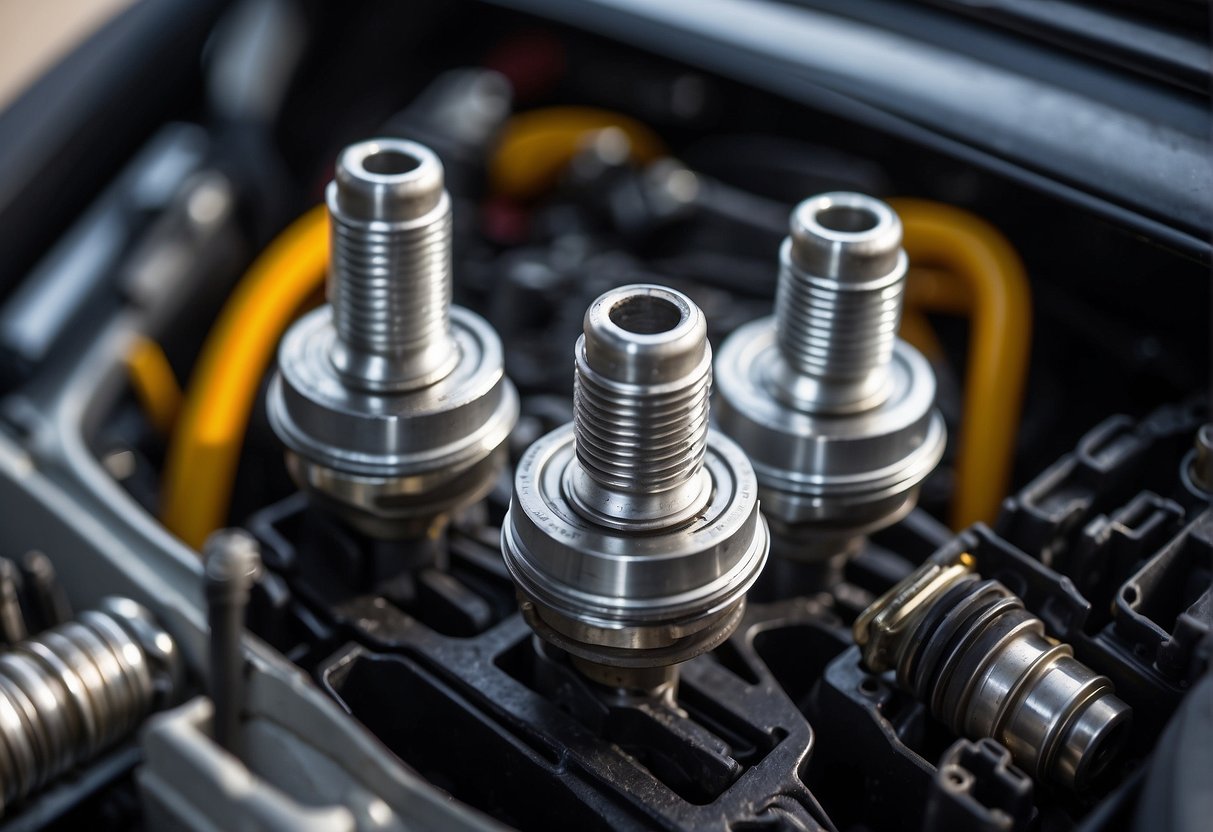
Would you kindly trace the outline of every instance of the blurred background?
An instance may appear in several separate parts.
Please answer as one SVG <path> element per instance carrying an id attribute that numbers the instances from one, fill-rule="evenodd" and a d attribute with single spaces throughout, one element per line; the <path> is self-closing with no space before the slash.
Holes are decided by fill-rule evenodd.
<path id="1" fill-rule="evenodd" d="M 133 0 L 47 0 L 43 2 L 29 2 L 25 0 L 4 0 L 0 5 L 0 110 L 6 107 L 34 80 L 115 14 L 129 6 Z"/>

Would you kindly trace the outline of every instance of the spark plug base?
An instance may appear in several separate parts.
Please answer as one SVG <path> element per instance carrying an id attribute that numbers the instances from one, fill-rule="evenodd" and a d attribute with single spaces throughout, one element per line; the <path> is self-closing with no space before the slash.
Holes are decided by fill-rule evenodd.
<path id="1" fill-rule="evenodd" d="M 698 517 L 669 529 L 629 533 L 595 523 L 578 513 L 562 488 L 565 472 L 575 458 L 573 427 L 565 426 L 539 440 L 525 453 L 516 473 L 514 497 L 503 533 L 503 554 L 520 593 L 523 617 L 541 637 L 579 659 L 615 667 L 638 668 L 674 665 L 719 646 L 741 619 L 744 595 L 765 563 L 769 542 L 765 522 L 757 508 L 757 483 L 745 457 L 733 443 L 715 432 L 710 433 L 704 466 L 714 485 L 713 497 Z"/>

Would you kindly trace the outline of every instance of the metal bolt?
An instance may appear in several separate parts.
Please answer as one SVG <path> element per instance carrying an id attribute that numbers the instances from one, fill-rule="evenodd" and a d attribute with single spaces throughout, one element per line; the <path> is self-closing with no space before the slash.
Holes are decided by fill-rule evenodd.
<path id="1" fill-rule="evenodd" d="M 210 693 L 213 705 L 213 737 L 220 746 L 238 756 L 240 749 L 240 723 L 244 700 L 244 659 L 242 643 L 250 591 L 262 571 L 258 543 L 251 535 L 239 529 L 224 529 L 211 534 L 204 545 L 205 585 L 210 633 Z"/>
<path id="2" fill-rule="evenodd" d="M 702 467 L 707 446 L 711 371 L 711 355 L 703 313 L 681 294 L 656 286 L 631 286 L 607 292 L 592 304 L 585 315 L 584 331 L 575 348 L 574 422 L 577 464 L 572 477 L 574 503 L 596 521 L 617 527 L 648 528 L 676 524 L 701 510 L 712 486 Z"/>
<path id="3" fill-rule="evenodd" d="M 898 684 L 929 705 L 933 714 L 959 734 L 973 739 L 991 736 L 1008 748 L 1018 764 L 1036 777 L 1049 778 L 1071 788 L 1082 788 L 1106 767 L 1126 739 L 1132 709 L 1115 695 L 1111 682 L 1074 658 L 1071 646 L 1047 638 L 1043 622 L 1025 609 L 1022 600 L 997 581 L 980 579 L 971 556 L 963 554 L 953 561 L 931 559 L 870 606 L 857 620 L 853 630 L 868 669 L 878 673 L 895 668 Z"/>
<path id="4" fill-rule="evenodd" d="M 741 327 L 723 343 L 715 368 L 718 392 L 715 406 L 719 427 L 745 449 L 759 474 L 764 509 L 777 536 L 776 551 L 797 560 L 829 561 L 854 549 L 862 536 L 896 521 L 912 509 L 921 483 L 941 458 L 946 440 L 942 417 L 934 406 L 935 380 L 931 366 L 916 350 L 896 337 L 901 314 L 907 268 L 900 218 L 885 202 L 858 193 L 828 193 L 805 200 L 792 212 L 789 236 L 783 241 L 774 316 Z"/>
<path id="5" fill-rule="evenodd" d="M 888 396 L 891 378 L 889 370 L 901 314 L 907 259 L 901 247 L 902 228 L 899 218 L 885 203 L 858 193 L 827 193 L 801 202 L 792 213 L 791 232 L 781 248 L 781 272 L 775 304 L 776 337 L 780 352 L 790 370 L 782 379 L 783 387 L 801 409 L 826 412 L 846 412 L 872 407 Z"/>
<path id="6" fill-rule="evenodd" d="M 441 163 L 434 153 L 417 143 L 394 139 L 376 139 L 351 145 L 340 154 L 327 194 L 332 239 L 327 304 L 296 321 L 283 339 L 266 406 L 271 425 L 288 450 L 287 465 L 298 484 L 368 535 L 393 538 L 425 538 L 441 527 L 453 510 L 476 501 L 490 490 L 506 458 L 505 442 L 520 410 L 517 393 L 504 374 L 501 340 L 483 319 L 452 304 L 452 209 Z"/>
<path id="7" fill-rule="evenodd" d="M 332 224 L 331 268 L 328 289 L 337 336 L 332 348 L 332 361 L 349 384 L 373 391 L 401 391 L 426 386 L 447 375 L 459 361 L 459 350 L 451 334 L 452 261 L 451 254 L 452 215 L 441 163 L 430 150 L 418 144 L 396 139 L 378 139 L 351 145 L 342 152 L 326 194 Z"/>
<path id="8" fill-rule="evenodd" d="M 169 703 L 181 687 L 182 659 L 173 640 L 141 605 L 127 598 L 107 598 L 94 610 L 10 646 L 0 657 L 0 748 L 4 749 L 0 775 L 0 815 L 12 804 L 109 747 L 136 729 L 150 712 Z"/>

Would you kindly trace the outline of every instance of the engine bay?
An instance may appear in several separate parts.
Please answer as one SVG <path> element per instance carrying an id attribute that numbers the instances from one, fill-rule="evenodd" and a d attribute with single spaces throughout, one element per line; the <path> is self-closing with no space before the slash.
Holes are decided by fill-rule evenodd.
<path id="1" fill-rule="evenodd" d="M 320 3 L 264 0 L 196 5 L 145 0 L 96 37 L 130 59 L 105 102 L 141 99 L 122 130 L 79 124 L 73 140 L 48 145 L 41 190 L 62 190 L 54 211 L 24 197 L 0 276 L 0 503 L 6 534 L 0 572 L 0 829 L 307 829 L 1032 830 L 1197 829 L 1207 817 L 1213 726 L 1213 424 L 1209 412 L 1210 138 L 1197 130 L 1210 75 L 1185 63 L 1187 51 L 1120 53 L 1110 30 L 1085 29 L 1084 48 L 1012 4 L 991 18 L 963 3 L 592 2 Z M 1192 48 L 1196 4 L 1176 2 L 1125 20 Z M 1083 95 L 1085 134 L 1066 135 L 1064 95 Z M 1143 158 L 1116 106 L 1152 125 Z M 1016 99 L 1011 75 L 1052 90 Z M 87 47 L 63 65 L 79 85 Z"/>

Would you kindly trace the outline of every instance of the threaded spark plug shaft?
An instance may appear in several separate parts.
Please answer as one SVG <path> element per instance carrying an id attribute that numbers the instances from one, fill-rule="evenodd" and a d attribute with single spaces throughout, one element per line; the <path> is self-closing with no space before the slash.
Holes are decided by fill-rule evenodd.
<path id="1" fill-rule="evenodd" d="M 1022 601 L 996 580 L 983 580 L 972 571 L 972 559 L 964 555 L 954 563 L 928 562 L 867 609 L 855 623 L 854 633 L 869 669 L 878 672 L 895 668 L 899 685 L 929 705 L 932 713 L 959 734 L 974 740 L 991 736 L 1009 749 L 1016 763 L 1034 776 L 1080 790 L 1109 765 L 1127 738 L 1132 709 L 1115 695 L 1111 682 L 1074 658 L 1070 646 L 1047 639 L 1043 622 L 1025 609 Z"/>
<path id="2" fill-rule="evenodd" d="M 660 286 L 634 285 L 609 291 L 590 305 L 575 352 L 574 422 L 534 442 L 517 467 L 514 497 L 502 532 L 503 554 L 516 584 L 525 618 L 541 637 L 570 654 L 575 664 L 592 678 L 618 687 L 640 687 L 652 668 L 669 668 L 716 646 L 734 630 L 744 609 L 744 595 L 764 565 L 770 540 L 757 503 L 754 473 L 740 449 L 708 427 L 711 359 L 703 313 L 683 294 Z"/>
<path id="3" fill-rule="evenodd" d="M 459 360 L 459 351 L 451 335 L 450 312 L 452 292 L 451 199 L 443 187 L 443 169 L 437 157 L 428 149 L 411 141 L 384 139 L 352 145 L 339 155 L 334 181 L 326 189 L 331 223 L 331 265 L 328 289 L 336 335 L 331 358 L 345 380 L 355 387 L 376 391 L 405 390 L 426 386 L 448 374 Z"/>
<path id="4" fill-rule="evenodd" d="M 790 235 L 783 244 L 775 310 L 776 341 L 788 368 L 787 390 L 806 411 L 845 412 L 873 407 L 889 394 L 889 370 L 900 320 L 908 258 L 901 246 L 901 221 L 887 204 L 857 193 L 829 193 L 800 202 L 792 214 Z"/>
<path id="5" fill-rule="evenodd" d="M 504 460 L 504 443 L 518 416 L 518 394 L 502 373 L 502 348 L 496 333 L 479 317 L 452 304 L 452 208 L 440 160 L 423 145 L 396 139 L 374 139 L 349 146 L 339 156 L 334 180 L 327 189 L 332 239 L 328 293 L 330 305 L 307 315 L 290 329 L 279 351 L 279 374 L 271 386 L 268 409 L 272 426 L 288 450 L 288 465 L 298 484 L 367 533 L 389 537 L 425 536 L 454 509 L 480 498 L 489 490 Z"/>
<path id="6" fill-rule="evenodd" d="M 681 294 L 660 288 L 637 286 L 606 293 L 589 307 L 575 353 L 574 426 L 576 457 L 571 494 L 578 508 L 599 522 L 636 528 L 667 526 L 684 520 L 701 509 L 712 483 L 702 468 L 707 447 L 711 364 L 704 314 Z"/>

